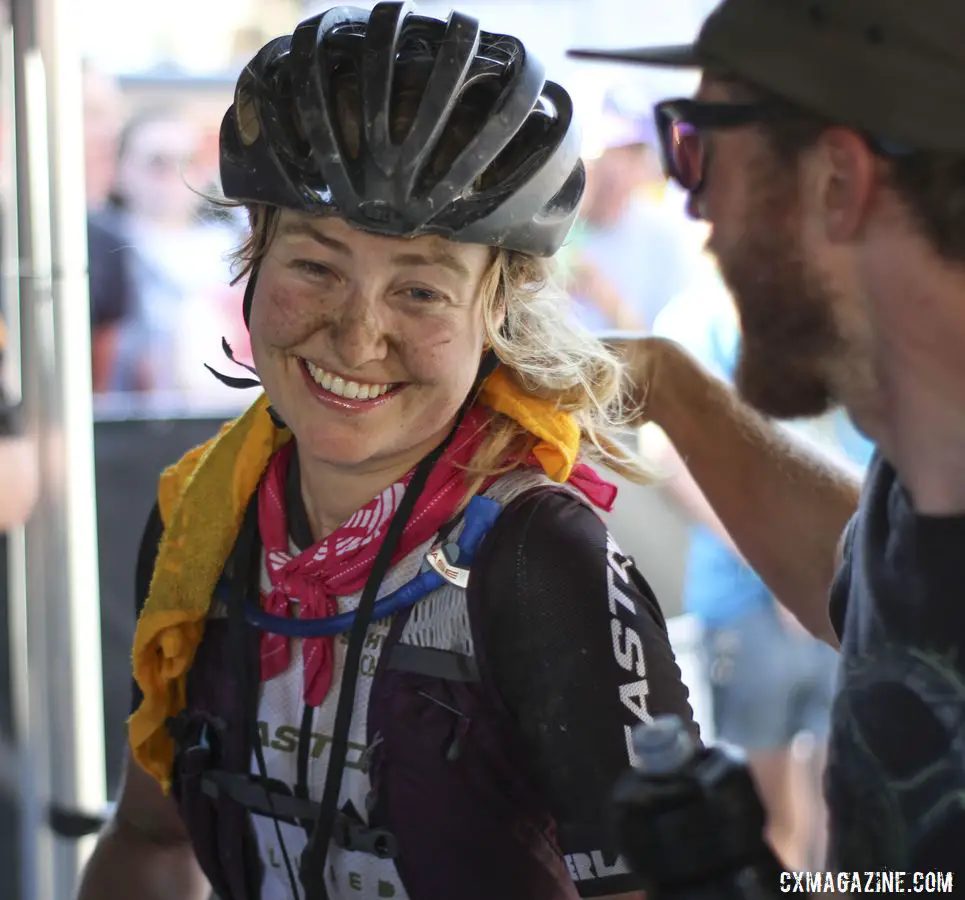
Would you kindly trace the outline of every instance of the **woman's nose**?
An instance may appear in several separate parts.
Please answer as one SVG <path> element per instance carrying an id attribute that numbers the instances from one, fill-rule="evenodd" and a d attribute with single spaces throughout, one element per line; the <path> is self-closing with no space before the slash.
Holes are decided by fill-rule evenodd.
<path id="1" fill-rule="evenodd" d="M 387 356 L 388 346 L 384 317 L 380 312 L 377 301 L 354 295 L 344 305 L 332 331 L 333 350 L 347 369 L 351 371 L 359 371 L 368 363 L 382 360 Z"/>

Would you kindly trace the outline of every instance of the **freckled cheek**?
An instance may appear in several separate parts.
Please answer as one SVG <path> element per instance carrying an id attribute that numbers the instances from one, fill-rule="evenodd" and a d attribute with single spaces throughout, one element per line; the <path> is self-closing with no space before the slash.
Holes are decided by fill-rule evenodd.
<path id="1" fill-rule="evenodd" d="M 304 341 L 316 331 L 326 326 L 330 318 L 330 311 L 326 310 L 326 305 L 316 294 L 302 290 L 276 288 L 258 294 L 253 305 L 252 329 L 262 343 L 276 347 L 287 348 Z"/>
<path id="2" fill-rule="evenodd" d="M 468 389 L 474 378 L 481 360 L 481 341 L 468 340 L 464 334 L 449 334 L 444 337 L 438 336 L 431 342 L 409 346 L 403 355 L 405 368 L 412 379 L 425 384 L 445 384 L 455 388 L 464 385 Z"/>

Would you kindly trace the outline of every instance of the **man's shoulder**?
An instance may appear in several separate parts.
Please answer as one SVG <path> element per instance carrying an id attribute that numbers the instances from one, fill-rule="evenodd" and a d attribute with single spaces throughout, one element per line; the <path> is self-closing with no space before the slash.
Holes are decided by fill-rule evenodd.
<path id="1" fill-rule="evenodd" d="M 870 461 L 863 484 L 861 500 L 856 511 L 845 527 L 838 544 L 836 558 L 836 573 L 831 587 L 829 601 L 829 614 L 833 629 L 839 641 L 843 639 L 846 615 L 852 603 L 852 593 L 867 594 L 856 582 L 855 569 L 862 565 L 861 552 L 856 538 L 859 531 L 870 520 L 878 517 L 878 499 L 889 492 L 894 479 L 876 453 Z M 860 601 L 866 603 L 871 599 L 866 597 Z"/>
<path id="2" fill-rule="evenodd" d="M 965 516 L 930 516 L 917 514 L 895 468 L 876 451 L 868 468 L 858 510 L 846 529 L 842 542 L 841 565 L 831 591 L 831 614 L 840 638 L 845 614 L 859 624 L 853 633 L 868 636 L 867 624 L 873 622 L 900 643 L 924 642 L 942 646 L 960 642 L 961 627 L 965 627 L 965 610 L 958 601 L 965 533 Z"/>
<path id="3" fill-rule="evenodd" d="M 879 451 L 874 450 L 868 463 L 862 483 L 861 496 L 858 508 L 848 527 L 852 530 L 872 521 L 878 521 L 887 516 L 887 499 L 897 486 L 897 477 L 895 471 L 881 455 Z M 851 547 L 848 553 L 853 553 L 855 548 Z"/>
<path id="4" fill-rule="evenodd" d="M 878 456 L 872 461 L 859 510 L 848 529 L 843 565 L 832 601 L 832 620 L 837 599 L 846 603 L 838 700 L 836 704 L 826 780 L 832 827 L 832 868 L 869 870 L 898 865 L 909 870 L 944 869 L 960 857 L 965 831 L 965 815 L 960 804 L 949 804 L 946 799 L 965 789 L 961 737 L 965 730 L 961 699 L 965 660 L 962 651 L 965 617 L 958 588 L 961 549 L 965 544 L 965 517 L 934 519 L 914 514 L 894 469 Z"/>

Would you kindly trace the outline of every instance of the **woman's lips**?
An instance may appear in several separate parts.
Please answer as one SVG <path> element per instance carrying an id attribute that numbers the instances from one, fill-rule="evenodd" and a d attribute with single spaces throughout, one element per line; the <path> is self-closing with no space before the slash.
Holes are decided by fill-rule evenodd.
<path id="1" fill-rule="evenodd" d="M 381 387 L 388 388 L 377 396 L 361 399 L 357 396 L 350 397 L 327 388 L 320 384 L 309 367 L 309 361 L 299 358 L 299 366 L 307 386 L 316 398 L 330 407 L 346 411 L 367 411 L 380 407 L 392 399 L 406 386 L 403 382 Z M 354 384 L 339 377 L 339 381 L 349 385 Z M 319 368 L 313 366 L 317 372 Z"/>

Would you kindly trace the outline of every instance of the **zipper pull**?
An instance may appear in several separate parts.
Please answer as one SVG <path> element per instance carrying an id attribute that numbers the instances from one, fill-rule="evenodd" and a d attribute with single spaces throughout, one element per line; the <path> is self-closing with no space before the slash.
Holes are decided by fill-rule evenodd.
<path id="1" fill-rule="evenodd" d="M 472 720 L 459 710 L 426 692 L 419 690 L 417 694 L 445 709 L 457 717 L 457 723 L 454 737 L 446 750 L 445 757 L 447 761 L 454 762 L 461 756 L 462 746 L 468 732 Z"/>
<path id="2" fill-rule="evenodd" d="M 359 760 L 359 768 L 363 773 L 368 774 L 370 770 L 373 755 L 378 746 L 384 742 L 381 733 L 377 733 L 373 741 L 362 753 Z"/>
<path id="3" fill-rule="evenodd" d="M 461 716 L 457 725 L 455 735 L 446 752 L 446 760 L 449 762 L 455 762 L 460 758 L 463 746 L 471 724 L 471 719 L 465 716 Z"/>

